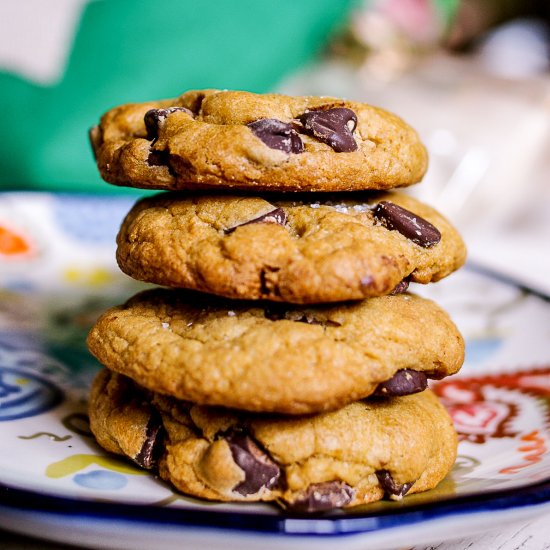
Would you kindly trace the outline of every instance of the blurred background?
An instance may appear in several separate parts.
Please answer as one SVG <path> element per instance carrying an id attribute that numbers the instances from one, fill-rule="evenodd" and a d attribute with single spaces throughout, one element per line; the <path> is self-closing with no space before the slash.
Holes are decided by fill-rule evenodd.
<path id="1" fill-rule="evenodd" d="M 0 7 L 0 123 L 0 190 L 45 190 L 108 193 L 140 193 L 104 184 L 97 175 L 86 133 L 104 111 L 121 103 L 173 97 L 188 89 L 212 87 L 295 94 L 334 95 L 390 108 L 419 131 L 430 152 L 430 168 L 423 183 L 408 190 L 446 213 L 462 230 L 470 248 L 470 264 L 494 271 L 550 296 L 550 142 L 548 138 L 550 123 L 550 3 L 545 0 L 377 0 L 256 0 L 194 2 L 179 0 L 2 0 Z"/>

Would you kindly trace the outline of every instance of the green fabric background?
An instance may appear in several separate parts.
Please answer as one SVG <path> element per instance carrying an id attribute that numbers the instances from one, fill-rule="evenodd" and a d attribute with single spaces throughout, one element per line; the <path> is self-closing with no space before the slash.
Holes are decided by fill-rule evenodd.
<path id="1" fill-rule="evenodd" d="M 272 90 L 283 76 L 312 59 L 322 48 L 332 31 L 344 22 L 353 0 L 210 0 L 206 2 L 187 0 L 102 0 L 88 4 L 82 16 L 63 78 L 51 87 L 38 86 L 12 74 L 0 72 L 0 129 L 2 140 L 0 151 L 0 189 L 34 189 L 117 192 L 125 190 L 104 184 L 98 176 L 87 139 L 87 132 L 103 112 L 117 104 L 177 96 L 187 89 L 214 87 L 262 92 Z"/>

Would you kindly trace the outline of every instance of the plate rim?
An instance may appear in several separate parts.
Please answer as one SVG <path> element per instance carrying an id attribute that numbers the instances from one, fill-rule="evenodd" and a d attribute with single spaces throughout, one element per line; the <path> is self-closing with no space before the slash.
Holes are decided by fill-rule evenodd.
<path id="1" fill-rule="evenodd" d="M 116 520 L 140 524 L 170 526 L 180 529 L 217 529 L 231 533 L 264 534 L 306 537 L 334 537 L 351 536 L 418 524 L 427 521 L 488 512 L 496 512 L 550 506 L 550 477 L 542 482 L 520 488 L 512 488 L 480 494 L 465 495 L 446 500 L 412 505 L 396 514 L 394 510 L 361 513 L 356 515 L 313 516 L 309 515 L 267 514 L 259 512 L 206 510 L 198 508 L 161 507 L 148 504 L 127 503 L 64 497 L 24 490 L 0 483 L 0 508 L 7 508 L 13 511 L 43 513 L 58 517 L 78 517 L 101 522 L 109 522 Z"/>

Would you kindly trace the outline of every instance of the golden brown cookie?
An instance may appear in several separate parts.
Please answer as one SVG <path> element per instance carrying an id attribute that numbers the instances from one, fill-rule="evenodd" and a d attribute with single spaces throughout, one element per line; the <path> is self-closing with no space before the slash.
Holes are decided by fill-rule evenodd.
<path id="1" fill-rule="evenodd" d="M 354 402 L 337 411 L 302 417 L 267 416 L 196 405 L 146 391 L 125 377 L 104 369 L 98 375 L 93 385 L 89 409 L 91 428 L 98 442 L 108 451 L 127 456 L 143 468 L 158 469 L 161 477 L 185 493 L 205 499 L 227 501 L 276 501 L 284 507 L 296 512 L 319 512 L 373 502 L 385 497 L 396 499 L 435 487 L 450 470 L 456 457 L 457 439 L 450 417 L 431 391 L 403 397 Z"/>
<path id="2" fill-rule="evenodd" d="M 295 97 L 273 94 L 256 94 L 239 91 L 202 90 L 186 92 L 178 98 L 117 107 L 107 112 L 90 132 L 91 141 L 101 175 L 106 181 L 117 185 L 164 190 L 227 188 L 252 190 L 319 191 L 341 191 L 390 188 L 419 182 L 427 169 L 427 152 L 414 130 L 393 114 L 366 104 L 329 97 Z"/>
<path id="3" fill-rule="evenodd" d="M 409 281 L 426 283 L 443 278 L 462 265 L 465 259 L 465 246 L 459 234 L 449 222 L 432 208 L 404 194 L 362 192 L 349 195 L 273 195 L 258 197 L 164 193 L 138 202 L 125 218 L 117 238 L 117 258 L 120 268 L 133 278 L 171 287 L 183 287 L 233 298 L 270 300 L 304 304 L 358 299 L 388 294 L 399 284 L 404 288 Z"/>
<path id="4" fill-rule="evenodd" d="M 200 404 L 225 406 L 244 410 L 300 414 L 333 409 L 376 392 L 387 395 L 403 394 L 425 389 L 427 378 L 442 378 L 458 371 L 463 362 L 464 342 L 456 327 L 445 312 L 430 300 L 407 294 L 380 297 L 349 304 L 304 308 L 254 302 L 230 301 L 178 290 L 156 289 L 138 294 L 124 305 L 110 309 L 101 316 L 88 335 L 88 348 L 105 367 L 130 377 L 148 389 Z"/>

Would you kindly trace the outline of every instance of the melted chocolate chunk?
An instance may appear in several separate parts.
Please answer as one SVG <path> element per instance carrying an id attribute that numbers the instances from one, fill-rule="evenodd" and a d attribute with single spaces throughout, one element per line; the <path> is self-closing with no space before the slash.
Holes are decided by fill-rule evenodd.
<path id="1" fill-rule="evenodd" d="M 353 136 L 353 133 L 357 125 L 357 117 L 351 109 L 345 108 L 332 108 L 334 109 L 309 111 L 300 116 L 299 119 L 306 131 L 333 148 L 335 152 L 351 152 L 357 150 L 357 144 Z"/>
<path id="2" fill-rule="evenodd" d="M 147 139 L 154 140 L 158 138 L 158 129 L 164 122 L 169 115 L 178 111 L 186 112 L 193 117 L 193 113 L 189 109 L 182 107 L 170 107 L 165 109 L 152 109 L 147 112 L 144 117 L 145 126 L 147 131 Z"/>
<path id="3" fill-rule="evenodd" d="M 294 501 L 290 507 L 291 510 L 297 512 L 309 512 L 307 513 L 327 511 L 340 508 L 350 503 L 354 497 L 354 492 L 352 488 L 344 482 L 338 481 L 331 481 L 310 485 L 302 497 Z"/>
<path id="4" fill-rule="evenodd" d="M 376 474 L 379 482 L 385 492 L 388 496 L 393 497 L 401 498 L 406 495 L 413 485 L 415 481 L 402 484 L 397 484 L 393 479 L 390 473 L 386 470 L 380 470 L 376 472 Z"/>
<path id="5" fill-rule="evenodd" d="M 235 486 L 233 490 L 244 496 L 257 493 L 262 487 L 270 488 L 274 486 L 278 480 L 281 474 L 279 466 L 255 443 L 251 437 L 242 432 L 234 432 L 225 437 L 228 443 L 235 463 L 242 469 L 245 475 L 245 479 Z"/>
<path id="6" fill-rule="evenodd" d="M 389 397 L 409 395 L 420 392 L 426 389 L 427 385 L 427 377 L 425 373 L 409 369 L 403 369 L 398 371 L 388 380 L 378 385 L 375 392 L 375 395 Z"/>
<path id="7" fill-rule="evenodd" d="M 225 230 L 226 234 L 232 233 L 236 228 L 256 223 L 273 223 L 281 225 L 285 225 L 287 218 L 286 212 L 281 208 L 277 208 L 251 220 L 247 221 L 232 227 Z"/>
<path id="8" fill-rule="evenodd" d="M 151 414 L 148 424 L 147 424 L 145 437 L 141 449 L 133 459 L 139 466 L 148 469 L 155 467 L 158 458 L 162 449 L 162 445 L 164 432 L 161 417 L 156 411 Z"/>
<path id="9" fill-rule="evenodd" d="M 406 292 L 408 289 L 409 285 L 409 281 L 408 279 L 404 279 L 399 283 L 397 284 L 390 294 L 394 295 Z"/>
<path id="10" fill-rule="evenodd" d="M 168 151 L 163 151 L 151 150 L 148 156 L 147 160 L 147 164 L 151 166 L 169 166 L 169 155 Z"/>
<path id="11" fill-rule="evenodd" d="M 387 201 L 383 201 L 375 206 L 373 213 L 375 218 L 381 222 L 386 227 L 391 230 L 395 230 L 413 242 L 425 248 L 436 245 L 441 239 L 441 234 L 438 229 L 426 220 L 403 208 L 393 203 Z"/>
<path id="12" fill-rule="evenodd" d="M 264 309 L 264 315 L 267 319 L 275 321 L 285 319 L 286 317 L 287 310 L 284 305 L 273 303 Z"/>
<path id="13" fill-rule="evenodd" d="M 273 149 L 277 149 L 285 152 L 298 154 L 304 152 L 304 147 L 301 138 L 291 124 L 277 119 L 270 119 L 264 118 L 247 124 L 256 137 L 258 137 L 264 144 Z"/>

